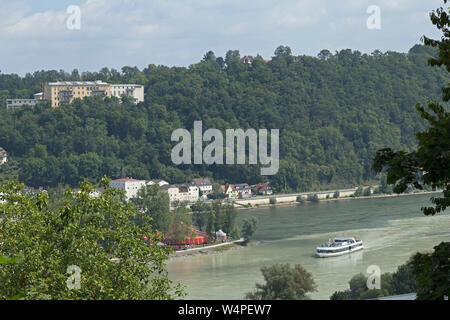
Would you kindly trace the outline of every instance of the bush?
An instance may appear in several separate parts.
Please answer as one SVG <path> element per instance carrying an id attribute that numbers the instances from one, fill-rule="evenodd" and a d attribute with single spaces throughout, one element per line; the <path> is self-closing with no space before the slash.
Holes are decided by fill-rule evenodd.
<path id="1" fill-rule="evenodd" d="M 450 283 L 449 279 L 450 269 L 450 242 L 444 242 L 434 247 L 433 253 L 416 253 L 412 258 L 413 273 L 417 283 L 417 300 L 443 300 L 445 296 L 450 296 Z"/>
<path id="2" fill-rule="evenodd" d="M 249 240 L 252 237 L 256 230 L 258 221 L 254 216 L 253 216 L 246 218 L 243 223 L 242 230 L 242 236 L 243 236 L 245 240 Z"/>
<path id="3" fill-rule="evenodd" d="M 109 187 L 109 179 L 102 179 L 99 185 L 94 186 L 86 181 L 80 184 L 80 193 L 69 190 L 64 194 L 63 206 L 54 210 L 48 210 L 49 199 L 47 194 L 42 192 L 35 195 L 20 194 L 25 185 L 14 182 L 9 182 L 0 188 L 4 203 L 0 204 L 2 243 L 0 247 L 0 256 L 15 253 L 16 263 L 0 266 L 0 300 L 21 295 L 23 299 L 38 300 L 46 299 L 57 300 L 113 300 L 117 299 L 134 300 L 144 300 L 148 299 L 169 300 L 184 295 L 182 287 L 172 285 L 165 268 L 165 262 L 168 258 L 168 252 L 165 248 L 155 245 L 150 245 L 143 237 L 159 242 L 160 236 L 149 227 L 148 218 L 142 226 L 135 223 L 136 209 L 130 204 L 121 202 L 125 192 Z M 66 285 L 67 271 L 70 266 L 75 266 L 83 272 L 78 290 L 70 290 Z M 106 190 L 96 198 L 89 195 L 99 186 Z M 120 258 L 113 263 L 112 259 Z"/>
<path id="4" fill-rule="evenodd" d="M 354 194 L 355 197 L 358 197 L 362 195 L 363 193 L 363 187 L 361 186 L 359 187 L 358 187 Z"/>
<path id="5" fill-rule="evenodd" d="M 235 226 L 234 226 L 231 231 L 230 235 L 233 240 L 239 240 L 240 238 L 240 231 L 239 227 Z"/>
<path id="6" fill-rule="evenodd" d="M 318 195 L 316 194 L 309 194 L 307 198 L 308 200 L 309 201 L 314 202 L 318 202 L 319 200 Z"/>
<path id="7" fill-rule="evenodd" d="M 392 288 L 393 294 L 405 294 L 409 293 L 416 292 L 417 286 L 415 278 L 413 274 L 413 267 L 410 261 L 405 264 L 398 267 L 397 271 L 393 273 L 392 278 Z"/>
<path id="8" fill-rule="evenodd" d="M 380 289 L 367 289 L 367 277 L 362 274 L 355 275 L 349 282 L 350 288 L 349 290 L 341 291 L 337 291 L 332 294 L 330 298 L 332 300 L 358 300 L 378 298 L 384 296 L 404 294 L 415 292 L 417 292 L 417 286 L 415 277 L 413 274 L 414 266 L 412 260 L 417 254 L 406 263 L 398 267 L 397 271 L 393 273 L 385 273 L 381 274 L 381 285 Z"/>
<path id="9" fill-rule="evenodd" d="M 262 267 L 261 269 L 265 282 L 264 284 L 256 283 L 256 291 L 247 293 L 246 295 L 246 299 L 255 300 L 299 300 L 308 299 L 307 293 L 317 291 L 315 283 L 311 273 L 310 273 L 300 265 L 295 265 L 292 269 L 288 263 L 284 265 L 276 265 L 268 267 Z"/>
<path id="10" fill-rule="evenodd" d="M 366 196 L 371 196 L 371 188 L 369 187 L 365 189 L 364 188 L 363 195 Z"/>
<path id="11" fill-rule="evenodd" d="M 337 291 L 332 294 L 330 298 L 330 300 L 351 300 L 351 292 L 350 290 L 347 290 L 343 291 Z"/>

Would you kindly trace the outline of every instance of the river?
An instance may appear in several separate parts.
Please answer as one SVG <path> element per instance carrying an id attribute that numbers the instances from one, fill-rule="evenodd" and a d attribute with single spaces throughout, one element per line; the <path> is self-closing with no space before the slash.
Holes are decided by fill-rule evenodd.
<path id="1" fill-rule="evenodd" d="M 450 241 L 450 215 L 447 213 L 429 217 L 423 215 L 419 208 L 429 205 L 430 195 L 415 195 L 403 197 L 320 202 L 296 206 L 253 209 L 238 211 L 238 226 L 247 217 L 253 215 L 259 219 L 258 229 L 254 238 L 263 242 L 257 246 L 208 255 L 176 258 L 167 263 L 170 279 L 185 284 L 188 295 L 185 299 L 244 299 L 245 293 L 254 290 L 255 283 L 263 280 L 260 270 L 262 266 L 280 263 L 300 264 L 313 274 L 318 290 L 309 296 L 313 299 L 328 299 L 334 291 L 347 289 L 350 278 L 357 273 L 366 273 L 367 268 L 372 265 L 378 265 L 383 273 L 395 271 L 398 266 L 406 262 L 413 252 L 431 249 L 442 241 Z M 365 250 L 340 257 L 320 259 L 313 256 L 316 246 L 335 236 L 356 236 L 364 241 Z"/>

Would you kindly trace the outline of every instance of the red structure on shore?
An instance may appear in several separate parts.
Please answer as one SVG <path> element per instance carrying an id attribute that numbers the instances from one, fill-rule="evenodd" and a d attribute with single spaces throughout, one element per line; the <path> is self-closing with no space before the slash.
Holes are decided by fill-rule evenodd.
<path id="1" fill-rule="evenodd" d="M 173 241 L 170 239 L 166 239 L 162 242 L 166 244 L 166 245 L 175 246 L 195 245 L 199 245 L 208 243 L 209 242 L 209 238 L 208 233 L 193 229 L 196 235 L 196 236 L 192 238 L 187 238 L 183 241 Z"/>
<path id="2" fill-rule="evenodd" d="M 195 233 L 195 237 L 186 238 L 185 240 L 181 241 L 175 241 L 169 238 L 166 238 L 160 242 L 164 244 L 164 245 L 173 246 L 199 245 L 206 244 L 210 241 L 208 233 L 193 229 Z M 147 236 L 143 236 L 143 240 L 149 242 L 149 244 L 153 244 L 155 240 L 150 238 L 150 240 Z M 161 236 L 160 232 L 158 235 Z"/>

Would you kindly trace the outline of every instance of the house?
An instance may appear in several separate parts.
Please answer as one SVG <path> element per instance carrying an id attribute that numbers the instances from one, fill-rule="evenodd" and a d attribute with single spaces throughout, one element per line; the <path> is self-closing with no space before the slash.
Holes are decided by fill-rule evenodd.
<path id="1" fill-rule="evenodd" d="M 273 192 L 273 190 L 269 182 L 263 182 L 265 183 L 260 183 L 253 187 L 254 193 L 258 194 L 259 195 L 271 195 Z"/>
<path id="2" fill-rule="evenodd" d="M 167 181 L 159 179 L 151 179 L 153 180 L 146 181 L 146 185 L 149 186 L 156 184 L 157 184 L 161 187 L 163 187 L 165 185 L 169 185 L 169 183 Z"/>
<path id="3" fill-rule="evenodd" d="M 7 99 L 6 102 L 6 108 L 12 110 L 14 110 L 20 107 L 25 106 L 34 106 L 41 101 L 34 99 Z"/>
<path id="4" fill-rule="evenodd" d="M 120 99 L 123 95 L 128 96 L 133 98 L 135 103 L 143 102 L 144 100 L 144 87 L 143 85 L 131 84 L 111 84 L 110 86 L 110 90 L 111 96 L 114 96 Z"/>
<path id="5" fill-rule="evenodd" d="M 207 195 L 212 193 L 213 191 L 213 186 L 211 181 L 207 178 L 200 178 L 192 180 L 194 185 L 195 184 L 199 189 L 202 193 L 203 195 Z"/>
<path id="6" fill-rule="evenodd" d="M 64 81 L 45 83 L 42 98 L 44 100 L 50 101 L 52 107 L 57 107 L 64 103 L 69 104 L 75 99 L 93 96 L 106 97 L 115 97 L 120 98 L 124 95 L 132 97 L 135 103 L 142 102 L 144 101 L 144 85 L 128 84 L 111 84 L 98 80 L 96 81 Z"/>
<path id="7" fill-rule="evenodd" d="M 111 97 L 111 88 L 109 84 L 99 80 L 97 81 L 68 81 L 52 82 L 44 84 L 43 98 L 51 102 L 51 107 L 57 107 L 63 104 L 70 104 L 74 99 L 79 98 L 81 99 L 88 96 Z"/>
<path id="8" fill-rule="evenodd" d="M 8 161 L 8 154 L 1 146 L 0 149 L 0 166 Z"/>
<path id="9" fill-rule="evenodd" d="M 253 58 L 249 56 L 243 56 L 245 57 L 241 58 L 241 62 L 248 64 L 252 64 L 253 60 Z"/>
<path id="10" fill-rule="evenodd" d="M 245 199 L 250 198 L 252 197 L 252 193 L 251 188 L 247 183 L 243 183 L 239 184 L 236 184 L 235 187 L 238 193 L 238 197 L 241 199 Z"/>
<path id="11" fill-rule="evenodd" d="M 197 186 L 188 184 L 177 184 L 173 185 L 163 185 L 162 188 L 167 191 L 169 196 L 169 200 L 171 204 L 175 202 L 186 203 L 196 203 L 199 199 L 199 189 Z"/>
<path id="12" fill-rule="evenodd" d="M 89 196 L 93 198 L 98 198 L 106 191 L 103 187 L 99 187 L 89 193 Z M 77 193 L 81 193 L 81 189 L 79 188 L 74 188 L 73 191 Z"/>
<path id="13" fill-rule="evenodd" d="M 227 185 L 221 185 L 220 187 L 220 191 L 229 199 L 235 199 L 238 197 L 238 193 L 234 185 L 230 184 L 225 184 Z"/>
<path id="14" fill-rule="evenodd" d="M 245 57 L 241 58 L 241 62 L 247 64 L 251 65 L 253 62 L 254 58 L 250 56 L 243 56 Z M 263 59 L 264 63 L 268 63 L 272 61 L 271 60 Z"/>
<path id="15" fill-rule="evenodd" d="M 111 187 L 119 190 L 124 190 L 126 195 L 126 200 L 129 200 L 136 197 L 139 190 L 146 185 L 146 181 L 144 180 L 138 180 L 130 178 L 123 178 L 119 179 L 113 180 L 109 183 Z"/>

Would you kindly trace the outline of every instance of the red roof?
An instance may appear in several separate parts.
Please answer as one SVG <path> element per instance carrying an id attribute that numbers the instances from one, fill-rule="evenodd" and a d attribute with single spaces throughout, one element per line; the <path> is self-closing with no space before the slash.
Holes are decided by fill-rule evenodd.
<path id="1" fill-rule="evenodd" d="M 272 189 L 269 182 L 265 182 L 267 183 L 260 183 L 257 185 L 256 185 L 255 189 L 258 191 L 266 191 L 267 189 L 271 190 Z"/>
<path id="2" fill-rule="evenodd" d="M 205 186 L 212 185 L 211 181 L 207 178 L 196 178 L 198 179 L 193 179 L 194 183 L 198 186 Z"/>

